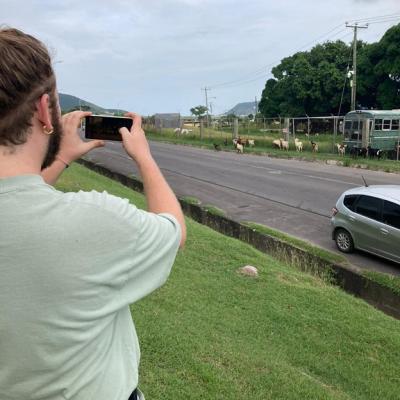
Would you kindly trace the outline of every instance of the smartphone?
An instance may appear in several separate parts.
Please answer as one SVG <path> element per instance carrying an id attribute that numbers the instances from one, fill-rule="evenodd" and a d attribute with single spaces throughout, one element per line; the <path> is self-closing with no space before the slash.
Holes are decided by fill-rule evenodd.
<path id="1" fill-rule="evenodd" d="M 93 115 L 85 117 L 85 138 L 90 139 L 98 139 L 116 141 L 122 141 L 122 138 L 119 132 L 119 128 L 125 127 L 130 131 L 133 121 L 131 118 L 116 116 Z"/>

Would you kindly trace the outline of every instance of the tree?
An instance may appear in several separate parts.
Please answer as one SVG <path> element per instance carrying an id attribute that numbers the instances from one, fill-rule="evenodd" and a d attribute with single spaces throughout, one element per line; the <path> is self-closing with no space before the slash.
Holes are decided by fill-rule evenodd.
<path id="1" fill-rule="evenodd" d="M 360 78 L 360 83 L 358 91 L 360 102 L 363 106 L 384 109 L 400 108 L 400 50 L 399 46 L 400 36 L 400 23 L 388 30 L 379 42 L 369 45 L 360 59 L 358 71 Z"/>
<path id="2" fill-rule="evenodd" d="M 194 107 L 190 109 L 191 114 L 196 116 L 198 119 L 202 119 L 208 110 L 207 107 L 203 106 L 204 105 L 200 105 L 195 107 Z"/>
<path id="3" fill-rule="evenodd" d="M 265 117 L 306 115 L 319 115 L 337 113 L 340 100 L 350 47 L 341 41 L 327 42 L 316 46 L 308 52 L 299 52 L 282 60 L 280 64 L 272 69 L 273 78 L 268 80 L 263 91 L 259 108 Z"/>
<path id="4" fill-rule="evenodd" d="M 341 105 L 341 114 L 346 113 L 350 108 L 350 91 L 349 82 L 345 80 L 348 65 L 351 66 L 351 46 L 341 41 L 335 41 L 317 45 L 307 52 L 298 52 L 289 57 L 282 59 L 281 63 L 272 69 L 273 78 L 267 80 L 261 97 L 259 108 L 264 117 L 309 115 L 311 116 L 337 114 Z M 387 109 L 400 107 L 400 23 L 388 30 L 379 42 L 371 44 L 367 44 L 361 41 L 357 43 L 358 66 L 357 71 L 357 107 Z"/>

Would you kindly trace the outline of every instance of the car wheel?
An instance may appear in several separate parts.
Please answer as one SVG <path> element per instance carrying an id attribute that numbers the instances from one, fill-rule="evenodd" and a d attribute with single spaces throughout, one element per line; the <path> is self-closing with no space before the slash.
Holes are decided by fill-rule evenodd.
<path id="1" fill-rule="evenodd" d="M 351 253 L 354 249 L 354 243 L 350 233 L 347 231 L 343 229 L 338 229 L 335 233 L 335 241 L 337 246 L 339 250 L 345 253 Z"/>

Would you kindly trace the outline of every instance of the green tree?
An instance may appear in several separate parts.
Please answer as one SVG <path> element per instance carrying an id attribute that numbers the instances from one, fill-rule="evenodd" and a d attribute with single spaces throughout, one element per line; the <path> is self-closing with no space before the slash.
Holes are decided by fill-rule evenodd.
<path id="1" fill-rule="evenodd" d="M 328 42 L 316 46 L 308 52 L 299 52 L 282 60 L 280 64 L 272 69 L 273 78 L 268 80 L 263 91 L 260 103 L 260 110 L 265 117 L 308 115 L 319 115 L 337 113 L 340 101 L 348 59 L 350 47 L 340 40 L 335 42 Z"/>
<path id="2" fill-rule="evenodd" d="M 357 96 L 361 105 L 375 108 L 386 109 L 399 108 L 400 102 L 400 23 L 388 30 L 379 42 L 368 45 L 365 52 L 360 57 L 358 72 L 359 77 L 358 81 Z"/>
<path id="3" fill-rule="evenodd" d="M 202 119 L 208 110 L 207 107 L 203 106 L 204 105 L 200 105 L 195 107 L 194 107 L 190 109 L 191 114 L 195 116 L 199 119 Z"/>

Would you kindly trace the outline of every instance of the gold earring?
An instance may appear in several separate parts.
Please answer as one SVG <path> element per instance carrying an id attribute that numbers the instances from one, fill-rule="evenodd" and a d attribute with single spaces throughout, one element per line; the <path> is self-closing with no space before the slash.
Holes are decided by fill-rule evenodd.
<path id="1" fill-rule="evenodd" d="M 51 135 L 54 131 L 54 129 L 53 128 L 49 130 L 46 125 L 43 125 L 43 132 L 47 135 Z"/>

